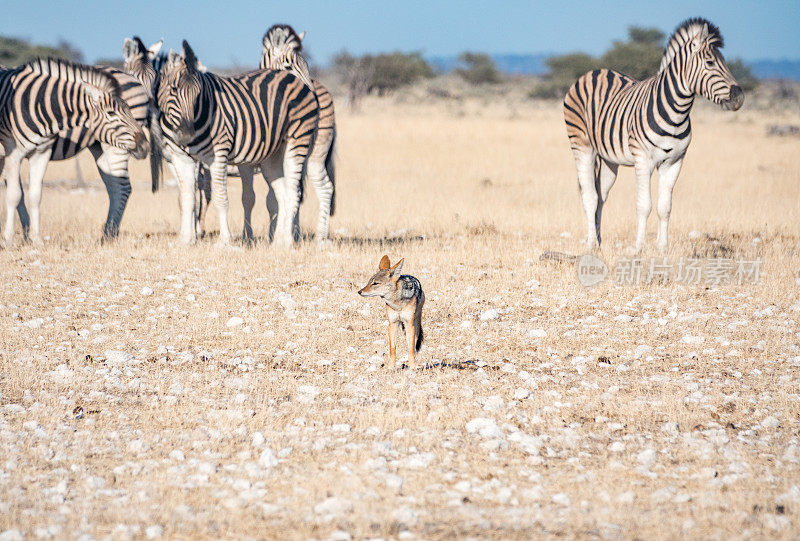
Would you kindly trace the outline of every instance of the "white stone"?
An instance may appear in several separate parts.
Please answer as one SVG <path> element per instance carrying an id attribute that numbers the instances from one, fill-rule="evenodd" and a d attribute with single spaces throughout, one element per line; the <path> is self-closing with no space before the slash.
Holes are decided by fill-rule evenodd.
<path id="1" fill-rule="evenodd" d="M 497 438 L 502 436 L 502 432 L 496 423 L 494 419 L 483 417 L 479 417 L 473 419 L 466 424 L 466 428 L 469 433 L 476 433 L 482 437 L 487 438 Z"/>
<path id="2" fill-rule="evenodd" d="M 176 461 L 182 461 L 186 458 L 185 457 L 184 453 L 180 450 L 174 450 L 169 453 L 169 458 Z"/>
<path id="3" fill-rule="evenodd" d="M 543 338 L 547 336 L 547 332 L 543 329 L 539 328 L 535 329 L 528 329 L 527 332 L 527 336 L 531 338 Z"/>
<path id="4" fill-rule="evenodd" d="M 297 401 L 304 403 L 312 403 L 320 393 L 319 389 L 317 387 L 309 385 L 300 385 L 297 390 Z"/>
<path id="5" fill-rule="evenodd" d="M 134 355 L 124 351 L 112 350 L 105 350 L 104 355 L 106 360 L 106 364 L 111 366 L 119 364 L 126 364 L 131 363 L 134 359 Z"/>
<path id="6" fill-rule="evenodd" d="M 140 290 L 140 294 L 144 296 L 149 296 L 153 294 L 154 292 L 152 288 L 145 286 Z"/>
<path id="7" fill-rule="evenodd" d="M 769 416 L 762 420 L 760 424 L 761 428 L 777 428 L 781 425 L 779 420 L 773 416 Z"/>
<path id="8" fill-rule="evenodd" d="M 418 515 L 411 507 L 405 506 L 397 509 L 393 512 L 392 517 L 398 522 L 403 525 L 411 527 L 417 524 L 418 520 Z"/>
<path id="9" fill-rule="evenodd" d="M 484 403 L 483 409 L 486 411 L 502 411 L 505 407 L 505 402 L 500 396 L 496 395 L 492 395 L 487 398 Z"/>
<path id="10" fill-rule="evenodd" d="M 24 327 L 35 329 L 39 328 L 43 325 L 45 320 L 42 318 L 34 318 L 32 319 L 27 321 L 23 323 Z"/>
<path id="11" fill-rule="evenodd" d="M 616 499 L 617 502 L 623 504 L 630 504 L 634 502 L 636 497 L 634 492 L 630 491 L 625 492 L 620 494 Z"/>
<path id="12" fill-rule="evenodd" d="M 655 450 L 651 449 L 645 449 L 637 454 L 637 461 L 641 464 L 647 466 L 651 465 L 655 463 L 657 459 L 657 454 Z"/>
<path id="13" fill-rule="evenodd" d="M 684 335 L 681 340 L 684 343 L 692 345 L 697 345 L 702 343 L 705 341 L 705 337 L 702 336 Z"/>
<path id="14" fill-rule="evenodd" d="M 608 447 L 609 451 L 612 452 L 617 453 L 621 453 L 625 451 L 626 446 L 623 442 L 619 441 L 616 441 L 611 443 Z"/>
<path id="15" fill-rule="evenodd" d="M 531 394 L 529 390 L 525 388 L 519 388 L 515 389 L 514 394 L 514 399 L 518 400 L 522 400 L 527 399 L 530 395 Z"/>
<path id="16" fill-rule="evenodd" d="M 558 505 L 565 506 L 569 506 L 571 502 L 569 496 L 565 493 L 558 493 L 552 496 L 552 502 Z"/>
<path id="17" fill-rule="evenodd" d="M 267 448 L 261 454 L 259 458 L 259 462 L 262 467 L 267 468 L 271 468 L 277 466 L 279 462 L 275 454 L 271 449 Z"/>
<path id="18" fill-rule="evenodd" d="M 480 315 L 480 321 L 491 321 L 499 319 L 499 310 L 495 309 L 490 309 L 483 311 Z"/>
<path id="19" fill-rule="evenodd" d="M 319 515 L 331 515 L 338 516 L 352 512 L 353 506 L 349 500 L 333 497 L 329 497 L 314 506 L 314 512 Z"/>
<path id="20" fill-rule="evenodd" d="M 266 442 L 266 437 L 259 431 L 255 431 L 252 436 L 252 445 L 258 448 L 262 447 Z"/>
<path id="21" fill-rule="evenodd" d="M 163 534 L 163 528 L 159 525 L 151 525 L 145 529 L 145 534 L 148 539 L 155 539 L 161 537 Z"/>
<path id="22" fill-rule="evenodd" d="M 243 318 L 235 316 L 233 317 L 232 317 L 227 321 L 226 326 L 230 328 L 235 327 L 241 326 L 244 322 Z"/>

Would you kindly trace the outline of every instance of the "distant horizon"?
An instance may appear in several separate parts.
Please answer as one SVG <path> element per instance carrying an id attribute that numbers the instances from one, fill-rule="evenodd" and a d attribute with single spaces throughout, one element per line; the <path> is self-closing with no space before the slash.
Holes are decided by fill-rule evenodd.
<path id="1" fill-rule="evenodd" d="M 668 35 L 686 18 L 701 15 L 719 26 L 726 42 L 723 52 L 727 58 L 741 58 L 747 62 L 763 60 L 800 59 L 800 40 L 796 39 L 800 21 L 800 2 L 784 0 L 766 2 L 710 0 L 699 6 L 687 0 L 674 0 L 666 4 L 650 0 L 633 3 L 609 3 L 600 8 L 588 0 L 566 3 L 508 0 L 493 5 L 472 0 L 428 2 L 421 0 L 408 0 L 401 4 L 383 2 L 310 0 L 295 2 L 268 0 L 232 0 L 224 4 L 205 0 L 187 3 L 161 0 L 141 0 L 132 6 L 98 0 L 86 0 L 78 4 L 32 1 L 8 3 L 0 24 L 0 34 L 51 46 L 63 38 L 82 51 L 87 62 L 120 57 L 123 38 L 139 35 L 147 45 L 165 36 L 165 48 L 179 48 L 182 40 L 187 39 L 203 62 L 208 66 L 257 65 L 263 32 L 274 23 L 286 23 L 307 34 L 304 45 L 314 63 L 325 64 L 339 51 L 346 50 L 354 54 L 400 51 L 421 51 L 425 57 L 446 57 L 469 51 L 511 55 L 560 54 L 579 51 L 598 56 L 616 41 L 626 39 L 629 26 L 656 27 Z"/>

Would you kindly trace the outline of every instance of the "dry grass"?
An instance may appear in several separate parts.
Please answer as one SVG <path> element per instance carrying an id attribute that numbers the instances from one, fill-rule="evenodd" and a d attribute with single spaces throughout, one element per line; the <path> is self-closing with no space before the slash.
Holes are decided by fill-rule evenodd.
<path id="1" fill-rule="evenodd" d="M 800 342 L 796 280 L 800 271 L 800 163 L 796 140 L 766 138 L 765 125 L 799 121 L 796 117 L 697 108 L 692 146 L 676 189 L 671 257 L 716 254 L 712 241 L 687 236 L 693 229 L 717 239 L 734 257 L 763 258 L 764 271 L 760 285 L 710 287 L 672 285 L 579 287 L 572 265 L 538 262 L 543 249 L 580 253 L 584 227 L 571 157 L 558 107 L 464 102 L 455 106 L 398 104 L 375 99 L 357 116 L 340 111 L 338 210 L 332 222 L 333 242 L 321 250 L 308 242 L 285 254 L 262 243 L 251 249 L 217 250 L 208 239 L 187 250 L 175 245 L 178 216 L 175 188 L 151 195 L 143 162 L 134 166 L 134 188 L 119 241 L 109 247 L 98 244 L 107 199 L 96 178 L 86 192 L 47 186 L 43 199 L 45 247 L 17 246 L 0 254 L 0 529 L 54 537 L 299 538 L 338 536 L 400 538 L 518 538 L 551 537 L 667 538 L 796 537 L 800 531 Z M 427 342 L 420 359 L 440 366 L 415 373 L 386 371 L 379 366 L 386 343 L 380 305 L 355 295 L 384 253 L 406 259 L 405 271 L 420 278 L 428 298 L 424 319 Z M 603 256 L 611 265 L 634 238 L 633 177 L 626 169 L 613 188 L 605 216 Z M 230 180 L 233 229 L 241 228 L 238 181 Z M 74 164 L 50 164 L 50 180 L 74 177 Z M 482 417 L 493 420 L 483 434 L 468 431 L 467 422 Z M 302 215 L 306 230 L 312 230 L 315 203 L 311 194 Z M 262 188 L 255 230 L 264 231 L 266 221 Z M 97 177 L 90 158 L 82 156 L 83 175 Z M 498 308 L 498 320 L 480 321 L 479 313 Z M 242 317 L 243 325 L 227 327 L 230 317 Z M 213 208 L 207 222 L 216 230 Z"/>

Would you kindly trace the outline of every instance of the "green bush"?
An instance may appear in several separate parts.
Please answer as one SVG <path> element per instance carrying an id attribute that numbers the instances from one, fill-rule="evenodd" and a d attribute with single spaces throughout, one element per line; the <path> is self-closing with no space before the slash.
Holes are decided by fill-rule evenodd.
<path id="1" fill-rule="evenodd" d="M 562 99 L 572 84 L 583 74 L 596 68 L 598 60 L 585 53 L 577 52 L 548 58 L 546 62 L 550 72 L 530 91 L 529 96 L 536 99 Z"/>
<path id="2" fill-rule="evenodd" d="M 411 84 L 422 78 L 430 78 L 434 76 L 434 72 L 430 65 L 424 60 L 419 52 L 409 53 L 394 52 L 375 55 L 368 55 L 362 58 L 370 66 L 371 76 L 369 80 L 369 90 L 375 90 L 380 94 Z"/>
<path id="3" fill-rule="evenodd" d="M 484 53 L 463 52 L 458 58 L 459 67 L 455 68 L 456 73 L 469 83 L 474 85 L 487 84 L 495 84 L 501 82 L 501 75 L 497 68 L 495 63 L 489 55 Z"/>
<path id="4" fill-rule="evenodd" d="M 737 58 L 727 63 L 729 69 L 743 91 L 747 92 L 755 89 L 759 82 L 756 76 L 752 72 L 751 68 L 741 58 Z"/>
<path id="5" fill-rule="evenodd" d="M 39 57 L 56 57 L 60 58 L 71 59 L 76 50 L 72 49 L 66 50 L 59 48 L 48 46 L 32 44 L 26 40 L 17 38 L 0 36 L 0 64 L 9 67 L 14 67 L 26 63 Z"/>
<path id="6" fill-rule="evenodd" d="M 612 69 L 639 80 L 645 79 L 654 75 L 658 69 L 663 56 L 665 35 L 660 30 L 653 28 L 630 27 L 628 31 L 629 37 L 628 42 L 615 41 L 612 46 L 600 59 L 600 67 Z"/>

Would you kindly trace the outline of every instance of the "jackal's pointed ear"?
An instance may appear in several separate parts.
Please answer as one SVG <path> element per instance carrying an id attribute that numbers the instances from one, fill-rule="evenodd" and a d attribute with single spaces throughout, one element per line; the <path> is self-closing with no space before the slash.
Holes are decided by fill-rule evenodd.
<path id="1" fill-rule="evenodd" d="M 404 260 L 404 258 L 403 258 L 393 266 L 390 270 L 390 274 L 392 277 L 399 276 L 400 272 L 401 272 Z"/>
<path id="2" fill-rule="evenodd" d="M 379 263 L 379 270 L 385 270 L 390 268 L 391 266 L 389 257 L 385 254 L 381 259 Z"/>

